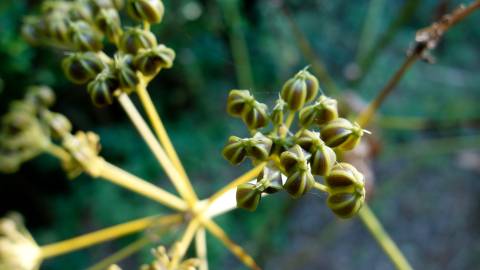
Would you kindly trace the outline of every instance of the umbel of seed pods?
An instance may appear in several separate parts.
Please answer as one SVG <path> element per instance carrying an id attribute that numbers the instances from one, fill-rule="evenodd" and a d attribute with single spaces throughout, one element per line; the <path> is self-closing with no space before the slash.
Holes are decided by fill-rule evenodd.
<path id="1" fill-rule="evenodd" d="M 362 206 L 365 198 L 364 177 L 355 167 L 350 164 L 337 160 L 337 154 L 354 149 L 360 141 L 365 131 L 358 125 L 338 116 L 337 101 L 322 94 L 317 98 L 319 87 L 318 80 L 304 68 L 283 85 L 279 98 L 270 112 L 268 106 L 256 100 L 248 90 L 231 90 L 226 104 L 228 113 L 243 120 L 253 136 L 245 138 L 231 136 L 223 150 L 223 156 L 235 166 L 248 158 L 256 165 L 263 162 L 267 164 L 254 183 L 252 182 L 238 186 L 236 196 L 238 207 L 254 211 L 259 204 L 262 194 L 271 194 L 285 189 L 293 198 L 300 198 L 313 188 L 317 180 L 322 181 L 328 188 L 327 206 L 339 217 L 348 218 L 355 214 Z M 290 132 L 291 117 L 297 113 L 299 129 L 296 133 Z"/>
<path id="2" fill-rule="evenodd" d="M 126 6 L 127 13 L 136 21 L 148 24 L 161 23 L 164 13 L 164 7 L 161 0 L 75 0 L 73 1 L 46 1 L 42 6 L 41 15 L 26 17 L 22 29 L 22 33 L 26 40 L 33 44 L 53 46 L 60 48 L 66 51 L 62 67 L 67 78 L 77 84 L 87 84 L 87 90 L 94 104 L 98 106 L 104 106 L 112 103 L 117 89 L 127 93 L 134 91 L 141 81 L 140 76 L 153 77 L 163 68 L 171 68 L 175 57 L 175 52 L 164 45 L 158 43 L 155 35 L 146 28 L 140 26 L 128 27 L 123 27 L 119 12 Z M 117 49 L 113 57 L 109 57 L 103 52 L 105 39 L 115 45 Z"/>

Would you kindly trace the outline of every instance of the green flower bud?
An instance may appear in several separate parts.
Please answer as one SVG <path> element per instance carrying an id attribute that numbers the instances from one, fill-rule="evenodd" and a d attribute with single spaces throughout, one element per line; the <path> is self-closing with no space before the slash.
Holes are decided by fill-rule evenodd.
<path id="1" fill-rule="evenodd" d="M 309 102 L 313 100 L 316 96 L 318 92 L 319 88 L 318 80 L 314 76 L 304 69 L 296 74 L 293 78 L 289 79 L 284 85 L 281 91 L 281 96 L 283 100 L 287 103 L 290 110 L 296 111 L 302 108 L 304 104 Z"/>
<path id="2" fill-rule="evenodd" d="M 77 50 L 82 51 L 92 51 L 96 52 L 103 49 L 102 37 L 100 33 L 90 25 L 83 21 L 79 21 L 70 23 L 69 28 L 69 32 L 70 40 Z"/>
<path id="3" fill-rule="evenodd" d="M 70 121 L 63 115 L 59 113 L 49 113 L 45 120 L 49 123 L 49 126 L 52 133 L 52 137 L 56 139 L 61 139 L 65 137 L 66 135 L 71 133 L 72 129 L 72 125 Z"/>
<path id="4" fill-rule="evenodd" d="M 96 77 L 105 67 L 104 63 L 101 60 L 95 53 L 91 52 L 85 52 L 83 53 L 73 53 L 69 55 L 63 60 L 62 65 L 63 70 L 67 78 L 71 81 L 78 84 L 83 84 L 88 82 Z"/>
<path id="5" fill-rule="evenodd" d="M 244 140 L 240 138 L 235 136 L 231 136 L 228 141 L 222 152 L 223 157 L 231 163 L 231 164 L 236 165 L 241 163 L 245 159 L 247 154 Z"/>
<path id="6" fill-rule="evenodd" d="M 238 208 L 242 208 L 250 211 L 254 211 L 257 207 L 260 201 L 261 197 L 261 192 L 258 191 L 255 184 L 250 183 L 246 183 L 241 185 L 237 187 L 236 196 L 237 206 Z"/>
<path id="7" fill-rule="evenodd" d="M 287 151 L 283 152 L 280 157 L 280 162 L 283 167 L 288 175 L 291 175 L 294 171 L 303 170 L 307 170 L 308 165 L 307 158 L 307 157 L 302 149 L 299 145 L 295 145 Z"/>
<path id="8" fill-rule="evenodd" d="M 268 124 L 268 116 L 267 111 L 268 107 L 265 104 L 254 101 L 252 105 L 251 103 L 247 108 L 247 110 L 243 112 L 242 119 L 249 129 L 253 130 L 264 127 Z"/>
<path id="9" fill-rule="evenodd" d="M 27 92 L 26 99 L 31 101 L 32 102 L 37 106 L 39 106 L 47 108 L 53 105 L 55 101 L 55 95 L 52 89 L 46 86 L 33 86 L 29 88 Z"/>
<path id="10" fill-rule="evenodd" d="M 128 0 L 127 7 L 127 11 L 130 16 L 134 19 L 142 21 L 146 21 L 150 23 L 158 23 L 162 20 L 164 13 L 164 6 L 162 0 Z"/>
<path id="11" fill-rule="evenodd" d="M 342 190 L 342 189 L 332 191 L 328 196 L 327 200 L 327 204 L 334 214 L 341 218 L 349 218 L 356 214 L 362 206 L 365 200 L 365 189 L 362 188 L 358 189 L 350 190 L 346 189 Z"/>
<path id="12" fill-rule="evenodd" d="M 287 106 L 286 102 L 280 98 L 276 101 L 276 104 L 272 111 L 272 112 L 270 115 L 270 119 L 274 125 L 279 126 L 283 124 L 284 120 L 284 113 Z"/>
<path id="13" fill-rule="evenodd" d="M 44 21 L 45 23 L 45 36 L 54 41 L 64 46 L 68 45 L 70 40 L 69 38 L 69 34 L 68 19 L 60 14 L 54 12 L 54 14 L 47 16 Z"/>
<path id="14" fill-rule="evenodd" d="M 301 135 L 297 141 L 300 146 L 311 154 L 309 161 L 311 167 L 311 171 L 313 175 L 317 175 L 324 176 L 329 174 L 335 164 L 336 159 L 336 155 L 334 151 L 329 147 L 325 145 L 323 141 L 319 137 L 319 133 L 313 132 L 306 129 Z"/>
<path id="15" fill-rule="evenodd" d="M 154 34 L 141 28 L 135 27 L 137 28 L 129 28 L 124 32 L 120 44 L 120 48 L 124 51 L 135 56 L 140 49 L 148 49 L 157 46 L 157 42 L 156 38 Z"/>
<path id="16" fill-rule="evenodd" d="M 315 104 L 313 104 L 302 109 L 299 114 L 299 120 L 300 124 L 304 127 L 308 127 L 314 124 L 321 126 L 339 117 L 338 116 L 337 101 L 333 99 L 327 97 L 323 95 L 321 95 Z"/>
<path id="17" fill-rule="evenodd" d="M 159 72 L 163 68 L 171 68 L 173 64 L 173 60 L 175 59 L 175 51 L 161 44 L 151 49 L 144 49 L 140 50 L 137 56 L 135 57 L 134 62 L 135 67 L 145 75 L 148 76 L 152 76 Z"/>
<path id="18" fill-rule="evenodd" d="M 271 139 L 270 139 L 259 132 L 257 132 L 254 136 L 254 137 L 247 140 L 244 143 L 247 154 L 250 157 L 254 160 L 258 160 L 263 161 L 268 159 L 270 152 L 272 144 L 272 143 Z"/>
<path id="19" fill-rule="evenodd" d="M 252 96 L 248 90 L 231 90 L 228 97 L 227 102 L 227 112 L 231 115 L 237 117 L 241 117 L 250 105 L 252 103 L 255 101 L 254 97 Z"/>
<path id="20" fill-rule="evenodd" d="M 293 198 L 298 198 L 304 195 L 314 187 L 315 180 L 309 169 L 298 169 L 289 175 L 283 187 Z"/>
<path id="21" fill-rule="evenodd" d="M 112 8 L 107 9 L 101 9 L 95 19 L 95 23 L 98 28 L 104 33 L 109 41 L 113 43 L 116 43 L 122 35 L 121 21 L 117 10 Z"/>
<path id="22" fill-rule="evenodd" d="M 24 19 L 21 29 L 21 33 L 23 38 L 29 43 L 33 45 L 39 45 L 42 41 L 45 35 L 46 27 L 44 22 L 41 18 L 33 16 L 29 16 Z"/>
<path id="23" fill-rule="evenodd" d="M 119 87 L 119 83 L 117 79 L 109 68 L 105 68 L 93 81 L 88 84 L 87 89 L 92 101 L 96 106 L 101 107 L 112 104 L 113 102 L 113 94 Z"/>
<path id="24" fill-rule="evenodd" d="M 134 90 L 138 84 L 139 84 L 140 80 L 137 74 L 134 69 L 133 64 L 133 56 L 126 54 L 120 55 L 116 54 L 114 58 L 114 71 L 117 77 L 119 84 L 120 88 L 128 93 Z"/>
<path id="25" fill-rule="evenodd" d="M 353 150 L 360 141 L 363 135 L 364 131 L 357 123 L 353 123 L 343 118 L 338 118 L 334 120 L 329 122 L 322 128 L 321 133 L 321 137 L 325 142 L 328 146 L 339 149 L 343 151 Z"/>
<path id="26" fill-rule="evenodd" d="M 328 176 L 325 179 L 327 186 L 331 189 L 344 188 L 349 187 L 360 188 L 360 189 L 364 188 L 365 183 L 364 182 L 364 176 L 352 165 L 348 163 L 342 162 L 335 165 Z"/>

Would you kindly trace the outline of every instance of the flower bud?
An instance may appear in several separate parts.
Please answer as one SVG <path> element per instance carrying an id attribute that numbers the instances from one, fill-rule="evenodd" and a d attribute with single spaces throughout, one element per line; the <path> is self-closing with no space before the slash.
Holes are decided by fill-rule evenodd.
<path id="1" fill-rule="evenodd" d="M 227 112 L 231 115 L 237 117 L 241 117 L 250 105 L 250 104 L 254 102 L 254 97 L 252 96 L 248 90 L 231 90 L 228 97 L 227 102 Z"/>
<path id="2" fill-rule="evenodd" d="M 70 40 L 69 37 L 69 32 L 68 21 L 66 17 L 60 14 L 56 13 L 55 14 L 49 15 L 44 19 L 45 25 L 45 36 L 58 43 L 64 46 L 68 45 Z"/>
<path id="3" fill-rule="evenodd" d="M 95 23 L 98 28 L 105 34 L 107 38 L 110 42 L 115 43 L 118 41 L 122 34 L 121 21 L 117 10 L 112 8 L 108 9 L 101 9 L 95 19 Z"/>
<path id="4" fill-rule="evenodd" d="M 250 211 L 254 211 L 257 207 L 260 201 L 261 197 L 261 192 L 258 191 L 255 184 L 250 183 L 247 183 L 240 185 L 237 187 L 236 196 L 237 207 L 245 209 Z"/>
<path id="5" fill-rule="evenodd" d="M 173 64 L 173 60 L 175 59 L 175 51 L 161 44 L 151 49 L 144 49 L 140 50 L 137 56 L 135 57 L 134 62 L 135 67 L 145 75 L 148 76 L 152 76 L 159 72 L 163 68 L 171 68 Z"/>
<path id="6" fill-rule="evenodd" d="M 304 127 L 308 127 L 314 124 L 321 126 L 339 117 L 338 116 L 337 101 L 322 95 L 315 103 L 302 109 L 299 114 L 299 123 Z"/>
<path id="7" fill-rule="evenodd" d="M 304 104 L 309 102 L 313 100 L 316 96 L 318 92 L 319 88 L 318 80 L 314 76 L 304 69 L 296 74 L 293 78 L 289 79 L 284 85 L 281 91 L 281 96 L 283 100 L 287 103 L 290 110 L 296 111 L 302 108 Z"/>
<path id="8" fill-rule="evenodd" d="M 327 200 L 327 204 L 334 214 L 341 218 L 349 218 L 356 214 L 362 206 L 365 200 L 365 188 L 353 189 L 355 190 L 341 189 L 332 191 L 328 196 Z"/>
<path id="9" fill-rule="evenodd" d="M 364 176 L 353 166 L 348 163 L 343 162 L 336 164 L 333 168 L 330 173 L 325 179 L 327 186 L 331 189 L 343 188 L 350 187 L 360 188 L 364 188 L 365 183 L 364 182 Z"/>
<path id="10" fill-rule="evenodd" d="M 235 136 L 231 136 L 228 141 L 222 152 L 223 157 L 231 163 L 231 164 L 236 165 L 241 163 L 245 159 L 247 154 L 245 146 L 244 140 L 240 138 Z"/>
<path id="11" fill-rule="evenodd" d="M 70 40 L 77 50 L 82 51 L 92 51 L 96 52 L 103 49 L 102 37 L 100 33 L 90 25 L 84 21 L 78 21 L 70 23 L 69 28 L 69 34 Z"/>
<path id="12" fill-rule="evenodd" d="M 347 120 L 343 118 L 339 118 L 329 122 L 322 128 L 321 133 L 321 137 L 325 142 L 329 146 L 335 148 L 345 151 L 352 150 L 360 141 L 363 135 L 364 131 L 358 124 L 354 124 Z"/>
<path id="13" fill-rule="evenodd" d="M 126 54 L 121 55 L 117 54 L 114 58 L 114 71 L 119 83 L 120 88 L 128 93 L 134 90 L 138 84 L 139 84 L 140 80 L 137 74 L 134 69 L 133 64 L 133 56 Z"/>
<path id="14" fill-rule="evenodd" d="M 149 31 L 144 30 L 141 28 L 135 27 L 137 28 L 128 28 L 123 34 L 122 38 L 120 42 L 120 48 L 124 51 L 135 56 L 140 49 L 148 49 L 157 46 L 157 41 L 155 35 Z"/>
<path id="15" fill-rule="evenodd" d="M 130 16 L 134 19 L 142 21 L 146 21 L 150 23 L 158 23 L 162 20 L 164 13 L 164 6 L 161 0 L 128 0 L 127 7 L 127 11 Z"/>
<path id="16" fill-rule="evenodd" d="M 309 161 L 311 167 L 311 171 L 313 175 L 319 175 L 324 176 L 328 174 L 332 169 L 335 163 L 336 159 L 336 155 L 334 151 L 329 147 L 325 145 L 323 141 L 319 137 L 319 133 L 306 130 L 301 134 L 297 142 L 300 146 L 311 154 Z"/>
<path id="17" fill-rule="evenodd" d="M 105 68 L 93 81 L 88 84 L 87 89 L 92 101 L 96 106 L 101 107 L 112 104 L 113 102 L 113 94 L 119 87 L 119 83 L 117 79 L 109 68 Z"/>
<path id="18" fill-rule="evenodd" d="M 279 126 L 283 124 L 284 120 L 284 113 L 287 106 L 287 105 L 284 100 L 283 101 L 280 97 L 276 102 L 276 104 L 272 111 L 272 112 L 270 115 L 270 119 L 274 125 Z"/>
<path id="19" fill-rule="evenodd" d="M 298 169 L 289 175 L 283 187 L 293 198 L 298 198 L 304 195 L 314 187 L 315 180 L 309 169 L 304 170 L 302 169 Z"/>
<path id="20" fill-rule="evenodd" d="M 253 130 L 266 126 L 268 123 L 267 105 L 255 101 L 249 106 L 248 106 L 246 112 L 245 110 L 242 116 L 242 119 L 249 129 Z"/>
<path id="21" fill-rule="evenodd" d="M 272 144 L 272 143 L 271 139 L 270 139 L 259 132 L 257 132 L 254 136 L 254 137 L 245 141 L 244 145 L 248 156 L 255 160 L 258 160 L 263 161 L 267 159 L 268 159 L 270 152 Z"/>
<path id="22" fill-rule="evenodd" d="M 283 152 L 280 157 L 280 162 L 283 167 L 288 175 L 292 174 L 294 171 L 303 170 L 307 170 L 308 165 L 307 158 L 304 152 L 300 146 L 299 145 L 295 145 L 287 151 Z"/>
<path id="23" fill-rule="evenodd" d="M 64 59 L 62 63 L 62 67 L 65 74 L 68 79 L 75 83 L 79 84 L 83 84 L 88 82 L 97 76 L 105 67 L 104 63 L 101 60 L 95 53 L 91 52 L 86 52 L 82 53 L 75 53 L 71 54 Z"/>
<path id="24" fill-rule="evenodd" d="M 45 35 L 46 28 L 45 24 L 41 18 L 33 16 L 29 16 L 24 19 L 21 29 L 21 33 L 23 38 L 29 43 L 33 45 L 39 45 L 42 41 Z"/>
<path id="25" fill-rule="evenodd" d="M 55 95 L 52 89 L 46 86 L 32 86 L 30 87 L 29 87 L 27 92 L 26 99 L 29 100 L 35 104 L 35 105 L 47 108 L 53 105 L 55 101 Z"/>

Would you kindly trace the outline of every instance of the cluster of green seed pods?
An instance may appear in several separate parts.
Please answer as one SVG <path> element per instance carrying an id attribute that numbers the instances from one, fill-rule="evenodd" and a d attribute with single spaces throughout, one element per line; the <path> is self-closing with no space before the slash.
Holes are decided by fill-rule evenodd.
<path id="1" fill-rule="evenodd" d="M 317 98 L 320 89 L 318 80 L 307 69 L 303 69 L 286 82 L 283 86 L 273 109 L 269 111 L 268 106 L 256 100 L 248 90 L 231 90 L 227 100 L 227 112 L 243 121 L 253 137 L 242 138 L 232 135 L 223 150 L 223 157 L 235 166 L 249 158 L 255 166 L 261 163 L 267 164 L 255 181 L 238 186 L 236 197 L 238 207 L 254 211 L 257 207 L 263 194 L 271 194 L 285 189 L 294 199 L 302 197 L 318 184 L 323 185 L 328 193 L 327 205 L 338 217 L 347 218 L 355 214 L 362 206 L 365 198 L 364 177 L 355 167 L 339 160 L 339 153 L 351 150 L 359 143 L 365 131 L 357 124 L 339 117 L 336 100 L 322 94 Z M 297 115 L 298 121 L 298 132 L 292 132 L 291 125 Z"/>
<path id="2" fill-rule="evenodd" d="M 119 90 L 128 93 L 134 91 L 141 81 L 140 76 L 153 77 L 163 68 L 172 68 L 176 52 L 162 44 L 158 44 L 156 37 L 149 29 L 148 24 L 161 22 L 164 14 L 164 7 L 161 0 L 92 0 L 52 1 L 44 2 L 40 16 L 30 16 L 25 19 L 22 29 L 22 33 L 26 40 L 34 44 L 46 45 L 61 48 L 67 52 L 62 64 L 63 71 L 68 79 L 77 84 L 87 84 L 87 89 L 93 103 L 99 107 L 111 104 L 114 100 L 115 94 Z M 120 13 L 125 6 L 131 18 L 140 23 L 146 24 L 130 27 L 123 27 Z M 111 58 L 103 52 L 105 39 L 116 46 L 117 50 Z"/>

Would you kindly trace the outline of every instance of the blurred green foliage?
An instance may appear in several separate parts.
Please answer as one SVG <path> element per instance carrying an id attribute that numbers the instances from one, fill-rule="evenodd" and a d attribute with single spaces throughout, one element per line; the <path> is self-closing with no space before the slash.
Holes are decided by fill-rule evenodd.
<path id="1" fill-rule="evenodd" d="M 174 143 L 201 197 L 207 196 L 246 169 L 242 167 L 232 169 L 219 153 L 228 135 L 242 133 L 241 123 L 227 116 L 223 108 L 228 90 L 239 86 L 237 74 L 251 71 L 249 85 L 257 97 L 265 102 L 273 102 L 283 82 L 297 70 L 311 63 L 312 59 L 304 59 L 287 20 L 279 5 L 284 1 L 196 0 L 165 1 L 167 11 L 164 23 L 153 28 L 161 42 L 176 50 L 177 58 L 173 69 L 163 71 L 151 85 L 150 92 L 156 102 Z M 385 152 L 378 160 L 378 200 L 372 201 L 376 208 L 417 269 L 441 269 L 445 264 L 435 256 L 451 256 L 460 262 L 447 260 L 450 269 L 473 269 L 480 264 L 474 255 L 480 251 L 479 243 L 465 250 L 466 254 L 449 253 L 451 249 L 434 249 L 435 245 L 445 244 L 449 237 L 434 238 L 437 231 L 429 231 L 416 240 L 409 236 L 407 217 L 418 218 L 417 226 L 430 228 L 441 215 L 438 208 L 419 212 L 412 200 L 423 192 L 437 192 L 438 196 L 449 196 L 450 192 L 468 199 L 480 190 L 479 184 L 471 181 L 476 175 L 463 171 L 460 176 L 452 175 L 448 168 L 459 169 L 452 165 L 453 156 L 436 156 L 435 152 L 422 158 L 400 155 L 411 144 L 414 148 L 425 140 L 478 133 L 480 69 L 480 14 L 475 14 L 449 32 L 434 53 L 438 63 L 434 65 L 422 63 L 415 65 L 381 109 L 384 115 L 406 117 L 420 117 L 429 121 L 451 123 L 454 128 L 434 128 L 424 131 L 386 130 L 381 133 Z M 367 100 L 371 100 L 402 61 L 416 30 L 438 18 L 442 11 L 454 8 L 460 1 L 389 1 L 381 0 L 359 1 L 290 0 L 284 3 L 315 50 L 342 91 L 352 90 Z M 112 163 L 172 190 L 165 176 L 117 104 L 105 109 L 95 109 L 90 103 L 85 90 L 66 81 L 59 67 L 62 52 L 30 47 L 20 38 L 19 31 L 22 17 L 38 9 L 38 1 L 8 0 L 0 2 L 0 112 L 4 112 L 9 102 L 22 96 L 27 84 L 44 84 L 52 86 L 57 91 L 58 101 L 54 109 L 67 115 L 78 129 L 99 132 L 103 148 L 102 153 Z M 272 266 L 289 258 L 289 250 L 314 252 L 297 255 L 306 260 L 300 269 L 355 269 L 390 269 L 389 264 L 375 245 L 356 224 L 342 236 L 337 232 L 350 225 L 339 223 L 320 206 L 324 197 L 314 195 L 294 206 L 286 195 L 267 199 L 255 213 L 235 212 L 219 219 L 220 223 L 268 269 L 293 269 L 291 261 Z M 146 215 L 169 212 L 154 203 L 104 182 L 93 180 L 86 176 L 70 181 L 64 177 L 56 160 L 43 156 L 31 162 L 15 175 L 0 176 L 0 213 L 15 209 L 24 214 L 39 244 L 48 243 Z M 83 269 L 135 239 L 130 237 L 118 241 L 71 254 L 46 262 L 43 269 Z M 415 6 L 395 31 L 392 41 L 372 54 L 372 67 L 362 80 L 355 83 L 348 79 L 347 68 L 380 40 L 406 2 L 414 2 Z M 211 269 L 240 269 L 239 264 L 210 236 L 209 246 Z M 440 234 L 452 234 L 458 229 L 468 230 L 464 237 L 478 235 L 478 230 L 470 229 L 471 224 L 479 224 L 478 212 L 473 222 L 439 229 Z M 148 248 L 125 263 L 127 267 L 149 260 Z M 235 58 L 235 50 L 241 50 L 244 43 L 250 60 Z M 466 215 L 480 208 L 477 202 L 463 204 Z M 426 190 L 411 191 L 412 178 L 425 185 Z M 424 205 L 431 205 L 444 198 L 432 197 Z M 435 181 L 452 189 L 437 190 Z M 454 247 L 464 247 L 461 239 L 455 239 Z M 467 147 L 478 151 L 478 142 L 474 142 Z M 333 263 L 328 256 L 340 256 L 337 263 Z M 369 10 L 376 16 L 366 23 Z M 238 13 L 238 17 L 225 15 L 225 11 Z M 398 192 L 409 193 L 407 197 L 398 196 Z M 354 255 L 359 245 L 363 251 Z M 419 159 L 431 164 L 420 165 Z M 357 245 L 346 236 L 362 243 Z M 372 40 L 365 41 L 364 33 Z M 329 250 L 323 254 L 314 251 Z M 458 213 L 457 218 L 466 218 Z"/>

